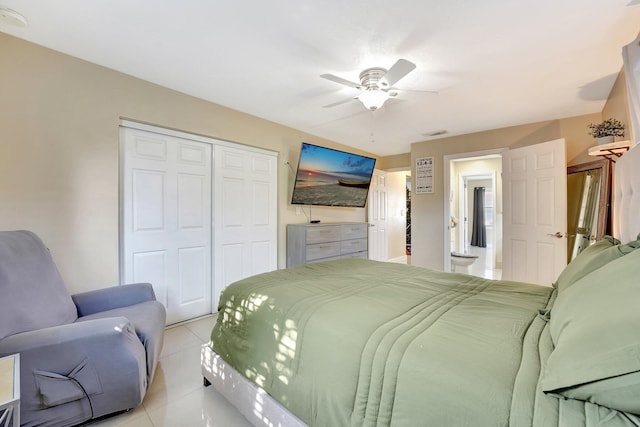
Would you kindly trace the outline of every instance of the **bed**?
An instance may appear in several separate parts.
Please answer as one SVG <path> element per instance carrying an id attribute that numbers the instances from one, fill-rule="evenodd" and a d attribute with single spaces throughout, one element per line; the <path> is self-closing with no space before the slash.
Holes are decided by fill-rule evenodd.
<path id="1" fill-rule="evenodd" d="M 221 295 L 218 318 L 209 343 L 202 348 L 202 371 L 206 384 L 212 384 L 255 426 L 571 426 L 640 426 L 640 310 L 635 309 L 640 293 L 640 214 L 640 149 L 634 148 L 617 161 L 614 185 L 614 231 L 621 239 L 605 238 L 588 248 L 569 264 L 552 287 L 493 280 L 402 265 L 354 259 L 311 264 L 252 277 L 230 285 Z"/>

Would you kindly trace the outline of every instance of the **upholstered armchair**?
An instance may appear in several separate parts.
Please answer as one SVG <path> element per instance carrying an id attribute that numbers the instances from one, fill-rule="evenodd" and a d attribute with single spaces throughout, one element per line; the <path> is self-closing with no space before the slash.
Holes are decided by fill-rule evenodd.
<path id="1" fill-rule="evenodd" d="M 162 346 L 166 314 L 164 307 L 156 300 L 151 284 L 136 284 L 119 286 L 73 295 L 69 294 L 48 250 L 36 235 L 28 231 L 0 231 L 0 357 L 20 352 L 21 420 L 23 425 L 65 426 L 78 424 L 90 419 L 133 408 L 140 404 L 153 377 Z"/>

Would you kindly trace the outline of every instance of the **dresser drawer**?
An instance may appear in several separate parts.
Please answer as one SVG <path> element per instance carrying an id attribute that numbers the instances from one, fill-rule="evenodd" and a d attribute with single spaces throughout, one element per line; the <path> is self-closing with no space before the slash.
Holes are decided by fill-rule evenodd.
<path id="1" fill-rule="evenodd" d="M 306 246 L 306 260 L 309 261 L 321 259 L 323 258 L 338 257 L 341 255 L 341 242 L 332 242 L 313 244 Z"/>
<path id="2" fill-rule="evenodd" d="M 359 239 L 345 240 L 341 242 L 341 254 L 346 254 L 365 251 L 367 250 L 367 240 L 368 239 L 364 238 Z"/>
<path id="3" fill-rule="evenodd" d="M 345 240 L 350 239 L 367 238 L 367 223 L 359 223 L 357 224 L 346 224 L 341 226 L 342 230 L 342 239 Z"/>
<path id="4" fill-rule="evenodd" d="M 341 240 L 341 231 L 340 227 L 330 226 L 319 226 L 317 227 L 311 227 L 306 230 L 306 244 L 311 244 L 327 242 L 332 242 Z"/>
<path id="5" fill-rule="evenodd" d="M 287 225 L 287 254 L 286 267 L 292 267 L 309 263 L 349 257 L 367 258 L 367 243 L 368 227 L 367 223 L 357 223 L 343 222 L 345 223 L 291 224 Z"/>
<path id="6" fill-rule="evenodd" d="M 338 257 L 322 258 L 318 259 L 310 260 L 307 261 L 307 264 L 317 263 L 322 262 L 336 260 L 346 257 L 346 256 L 342 257 Z"/>
<path id="7" fill-rule="evenodd" d="M 351 254 L 342 255 L 341 258 L 343 259 L 352 258 L 363 259 L 367 259 L 368 257 L 368 252 L 366 251 L 361 251 L 363 252 L 349 253 Z"/>

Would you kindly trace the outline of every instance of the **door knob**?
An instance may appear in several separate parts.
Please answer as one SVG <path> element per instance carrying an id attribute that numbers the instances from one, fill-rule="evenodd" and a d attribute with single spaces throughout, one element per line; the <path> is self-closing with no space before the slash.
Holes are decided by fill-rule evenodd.
<path id="1" fill-rule="evenodd" d="M 559 232 L 557 232 L 553 234 L 546 234 L 549 236 L 559 238 L 563 238 L 564 236 L 564 234 L 563 233 L 558 231 Z"/>

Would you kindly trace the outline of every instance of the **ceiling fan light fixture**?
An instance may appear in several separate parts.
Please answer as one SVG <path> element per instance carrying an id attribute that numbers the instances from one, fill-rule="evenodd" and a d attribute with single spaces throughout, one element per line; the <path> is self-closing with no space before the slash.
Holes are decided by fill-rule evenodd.
<path id="1" fill-rule="evenodd" d="M 383 106 L 383 105 L 389 97 L 388 92 L 380 90 L 373 90 L 369 89 L 362 92 L 358 97 L 358 98 L 367 109 L 374 111 Z"/>
<path id="2" fill-rule="evenodd" d="M 386 100 L 397 95 L 397 91 L 394 90 L 393 85 L 398 81 L 404 77 L 416 67 L 412 62 L 404 59 L 399 59 L 389 70 L 380 67 L 368 68 L 362 71 L 359 75 L 360 84 L 356 83 L 331 74 L 322 74 L 320 77 L 361 91 L 359 95 L 351 99 L 358 99 L 365 107 L 371 111 L 375 111 L 383 106 Z M 330 104 L 324 107 L 331 107 L 345 103 L 340 101 L 335 103 Z"/>
<path id="3" fill-rule="evenodd" d="M 0 6 L 0 26 L 3 24 L 14 26 L 22 28 L 27 28 L 28 23 L 25 17 L 19 13 L 11 9 Z"/>

